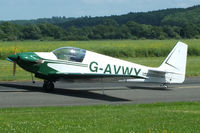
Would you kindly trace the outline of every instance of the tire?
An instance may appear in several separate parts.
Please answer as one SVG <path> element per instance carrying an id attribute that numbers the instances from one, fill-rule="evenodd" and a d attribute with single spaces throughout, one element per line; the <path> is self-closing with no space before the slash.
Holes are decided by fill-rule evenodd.
<path id="1" fill-rule="evenodd" d="M 51 81 L 44 81 L 43 88 L 46 92 L 52 92 L 50 91 L 54 90 L 54 83 Z"/>

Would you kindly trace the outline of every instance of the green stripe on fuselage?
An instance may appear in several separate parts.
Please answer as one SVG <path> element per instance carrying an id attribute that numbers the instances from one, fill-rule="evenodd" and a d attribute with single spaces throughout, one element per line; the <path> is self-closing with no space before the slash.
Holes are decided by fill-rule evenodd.
<path id="1" fill-rule="evenodd" d="M 66 61 L 60 60 L 43 60 L 48 63 L 62 64 L 70 65 L 74 66 L 87 67 L 88 67 L 88 64 L 85 64 L 77 62 Z"/>

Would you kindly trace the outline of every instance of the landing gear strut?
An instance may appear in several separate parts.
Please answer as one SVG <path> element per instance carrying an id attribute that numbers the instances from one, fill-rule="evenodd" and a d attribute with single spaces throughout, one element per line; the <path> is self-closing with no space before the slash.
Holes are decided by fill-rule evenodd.
<path id="1" fill-rule="evenodd" d="M 167 84 L 164 83 L 159 86 L 166 88 L 165 89 L 169 88 L 168 87 Z"/>
<path id="2" fill-rule="evenodd" d="M 49 92 L 53 90 L 54 89 L 54 85 L 53 81 L 50 81 L 44 80 L 43 87 L 45 91 Z"/>

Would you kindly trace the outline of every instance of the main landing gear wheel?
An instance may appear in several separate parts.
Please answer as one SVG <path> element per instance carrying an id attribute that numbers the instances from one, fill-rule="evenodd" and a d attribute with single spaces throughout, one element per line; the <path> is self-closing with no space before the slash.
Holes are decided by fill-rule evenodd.
<path id="1" fill-rule="evenodd" d="M 54 83 L 51 81 L 46 81 L 45 79 L 43 86 L 44 90 L 47 92 L 49 92 L 53 90 L 54 88 Z"/>

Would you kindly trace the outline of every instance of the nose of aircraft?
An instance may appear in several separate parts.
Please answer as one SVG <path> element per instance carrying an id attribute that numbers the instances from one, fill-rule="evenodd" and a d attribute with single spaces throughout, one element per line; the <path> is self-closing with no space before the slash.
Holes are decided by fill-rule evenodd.
<path id="1" fill-rule="evenodd" d="M 29 63 L 37 63 L 38 58 L 39 59 L 34 53 L 30 52 L 25 52 L 23 53 L 17 53 L 16 55 L 14 54 L 9 56 L 8 59 L 9 60 L 13 61 L 14 62 L 20 63 L 21 62 L 26 63 L 24 62 Z"/>
<path id="2" fill-rule="evenodd" d="M 17 61 L 18 57 L 18 55 L 12 54 L 14 55 L 10 55 L 8 58 L 13 61 Z"/>

